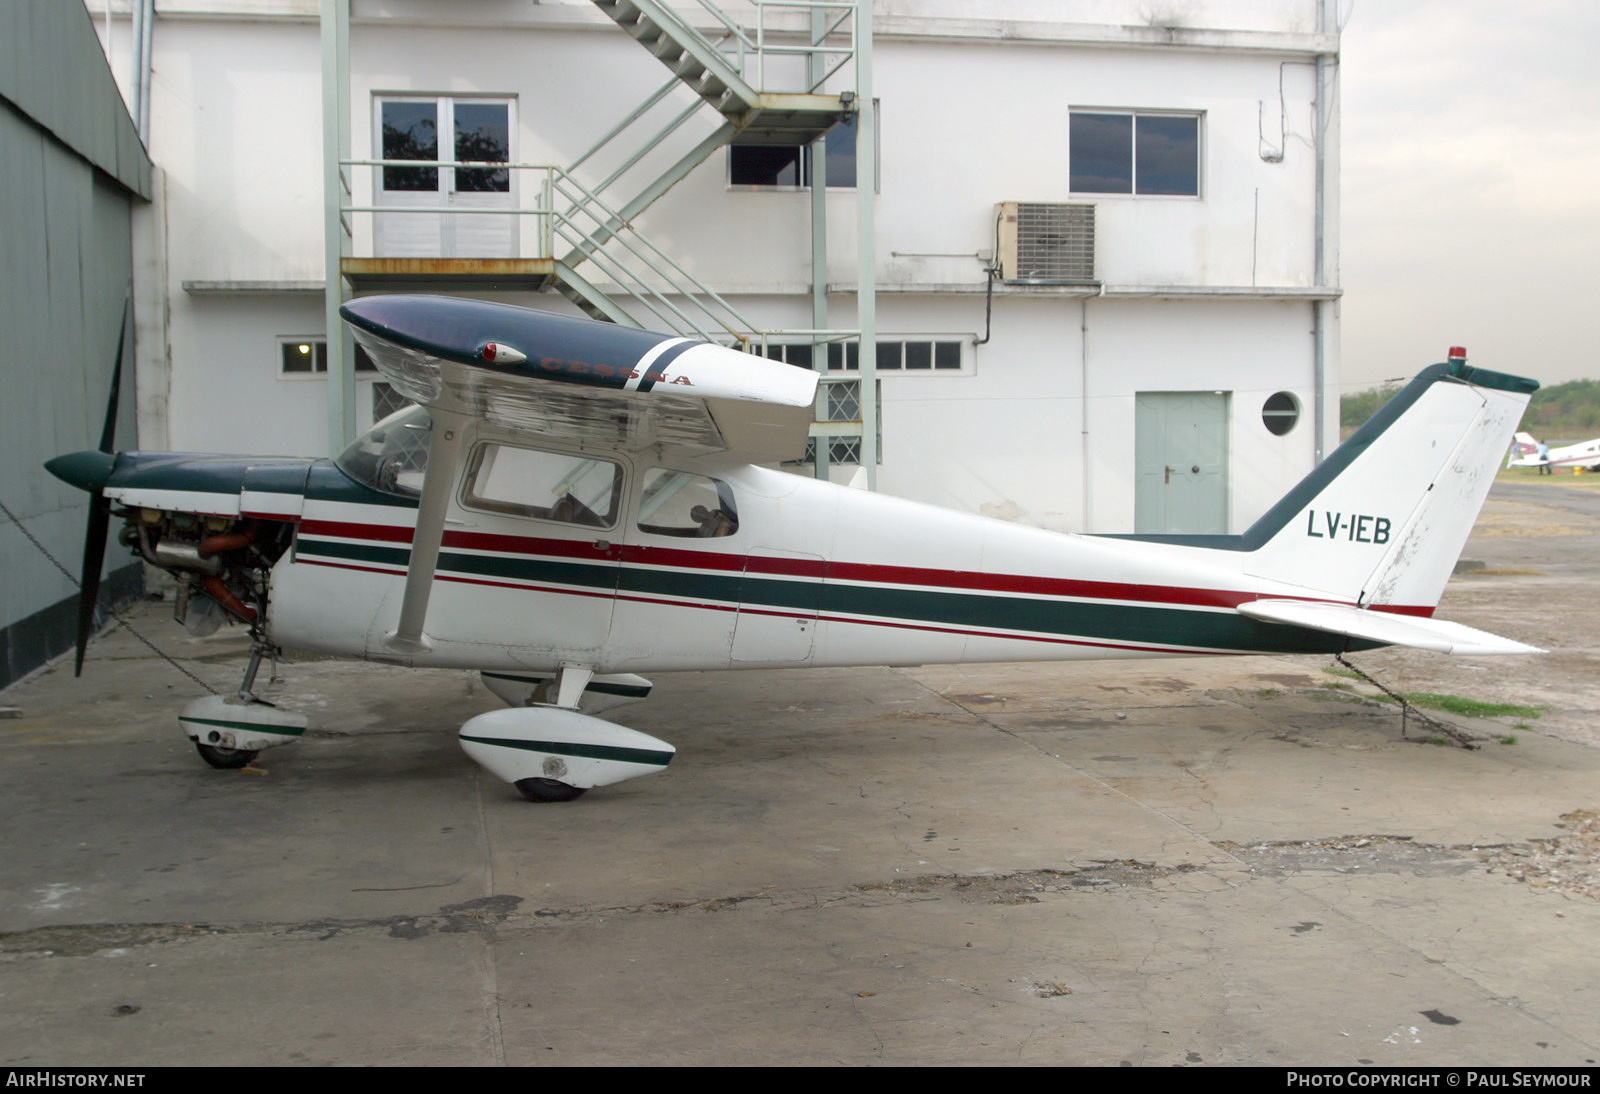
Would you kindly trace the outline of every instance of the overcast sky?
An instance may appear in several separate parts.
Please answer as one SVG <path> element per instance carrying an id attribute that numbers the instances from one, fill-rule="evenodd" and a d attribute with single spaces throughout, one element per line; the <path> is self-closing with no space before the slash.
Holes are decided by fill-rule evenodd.
<path id="1" fill-rule="evenodd" d="M 1467 346 L 1470 363 L 1534 377 L 1547 384 L 1600 376 L 1600 119 L 1600 5 L 1591 0 L 1533 0 L 1520 4 L 1457 0 L 1344 0 L 1342 51 L 1342 370 L 1345 390 L 1359 390 L 1383 379 L 1411 375 L 1455 344 Z"/>

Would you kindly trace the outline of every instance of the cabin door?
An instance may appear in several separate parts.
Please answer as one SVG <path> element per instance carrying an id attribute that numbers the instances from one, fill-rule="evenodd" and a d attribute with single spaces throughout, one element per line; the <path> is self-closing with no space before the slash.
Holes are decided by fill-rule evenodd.
<path id="1" fill-rule="evenodd" d="M 1223 392 L 1142 392 L 1136 394 L 1135 451 L 1136 473 L 1135 498 L 1135 529 L 1136 533 L 1226 534 L 1228 522 L 1228 394 Z"/>
<path id="2" fill-rule="evenodd" d="M 507 657 L 534 668 L 564 660 L 593 661 L 610 633 L 620 567 L 621 501 L 626 474 L 621 463 L 575 451 L 535 449 L 519 443 L 482 441 L 470 447 L 458 491 L 448 510 L 425 630 L 440 647 L 453 646 L 455 656 L 476 655 L 482 665 L 502 664 Z M 384 609 L 398 615 L 400 582 Z"/>

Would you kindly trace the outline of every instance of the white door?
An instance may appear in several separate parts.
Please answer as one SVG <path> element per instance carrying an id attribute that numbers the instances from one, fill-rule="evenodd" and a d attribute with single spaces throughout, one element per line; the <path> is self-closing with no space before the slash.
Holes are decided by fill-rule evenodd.
<path id="1" fill-rule="evenodd" d="M 510 171 L 504 167 L 389 166 L 377 169 L 375 205 L 416 207 L 417 213 L 388 212 L 375 215 L 375 254 L 379 257 L 515 257 L 518 249 L 515 217 L 508 213 L 478 213 L 465 210 L 515 208 L 515 194 Z M 516 126 L 513 100 L 430 97 L 379 97 L 374 104 L 376 159 L 502 164 L 512 162 L 512 135 Z"/>
<path id="2" fill-rule="evenodd" d="M 1136 439 L 1135 532 L 1142 533 L 1226 534 L 1227 530 L 1228 396 L 1220 392 L 1141 392 L 1136 394 Z"/>

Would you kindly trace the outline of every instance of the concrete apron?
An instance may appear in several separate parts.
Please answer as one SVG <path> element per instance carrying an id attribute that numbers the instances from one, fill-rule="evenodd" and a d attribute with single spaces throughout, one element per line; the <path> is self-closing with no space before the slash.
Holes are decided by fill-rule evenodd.
<path id="1" fill-rule="evenodd" d="M 680 753 L 667 771 L 554 806 L 532 806 L 466 760 L 452 738 L 461 721 L 498 704 L 471 675 L 319 662 L 289 665 L 275 691 L 312 716 L 305 742 L 263 755 L 259 771 L 212 772 L 177 733 L 175 710 L 198 689 L 121 631 L 97 641 L 80 683 L 60 664 L 0 696 L 21 715 L 0 721 L 5 852 L 0 858 L 0 1060 L 8 1065 L 830 1063 L 1232 1064 L 1582 1064 L 1600 1058 L 1600 905 L 1594 889 L 1600 751 L 1581 740 L 1584 693 L 1529 728 L 1452 719 L 1485 739 L 1477 752 L 1402 739 L 1396 712 L 1335 687 L 1322 658 L 663 675 L 650 702 L 617 711 L 617 720 L 674 742 Z M 1530 596 L 1588 604 L 1600 565 L 1567 557 L 1535 576 L 1487 576 L 1454 582 L 1441 615 L 1540 642 Z M 1463 661 L 1382 652 L 1358 661 L 1451 692 L 1577 688 L 1520 659 Z M 191 641 L 154 605 L 137 625 L 221 691 L 236 686 L 245 650 L 237 636 Z M 1570 642 L 1561 654 L 1592 670 L 1594 651 Z"/>

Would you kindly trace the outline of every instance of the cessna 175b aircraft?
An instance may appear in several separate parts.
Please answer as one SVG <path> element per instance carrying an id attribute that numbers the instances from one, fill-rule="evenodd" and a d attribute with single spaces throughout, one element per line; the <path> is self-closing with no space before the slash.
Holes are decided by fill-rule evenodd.
<path id="1" fill-rule="evenodd" d="M 557 801 L 666 766 L 672 745 L 591 715 L 649 694 L 649 671 L 1347 651 L 1391 644 L 1467 654 L 1538 652 L 1518 643 L 1431 616 L 1535 382 L 1466 366 L 1463 351 L 1425 371 L 1242 535 L 1063 535 L 828 484 L 760 466 L 801 455 L 812 415 L 816 373 L 712 344 L 474 300 L 384 295 L 346 303 L 342 315 L 386 378 L 416 404 L 383 420 L 335 460 L 112 451 L 109 426 L 101 449 L 50 460 L 52 473 L 96 495 L 86 556 L 79 666 L 111 511 L 126 521 L 120 541 L 179 580 L 177 615 L 193 629 L 214 628 L 223 616 L 251 627 L 255 651 L 238 695 L 191 701 L 179 722 L 212 765 L 245 766 L 262 748 L 295 740 L 308 721 L 251 694 L 260 658 L 284 646 L 401 665 L 476 669 L 509 707 L 472 718 L 459 729 L 465 751 L 532 800 Z"/>

